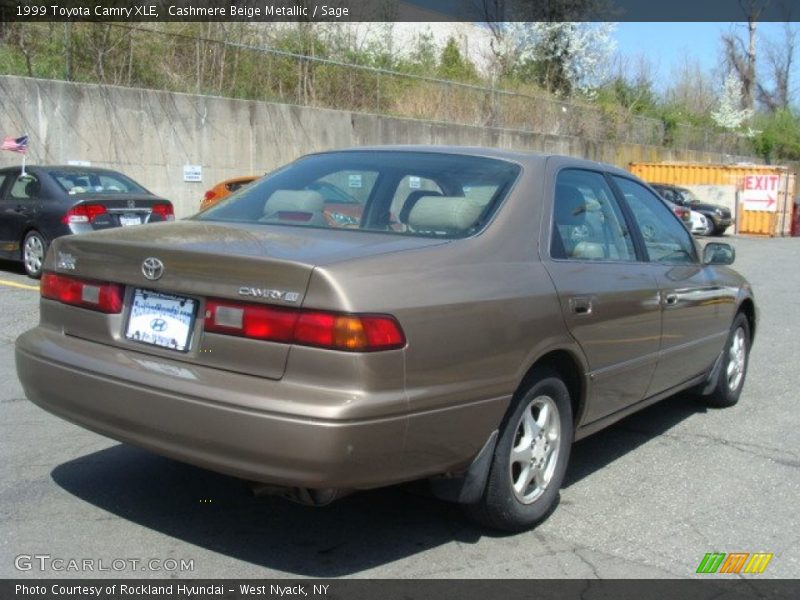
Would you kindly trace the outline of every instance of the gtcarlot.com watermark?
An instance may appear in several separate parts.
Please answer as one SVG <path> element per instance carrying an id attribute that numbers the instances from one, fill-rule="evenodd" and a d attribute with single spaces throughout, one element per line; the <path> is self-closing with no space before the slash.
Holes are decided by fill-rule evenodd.
<path id="1" fill-rule="evenodd" d="M 47 554 L 20 554 L 15 557 L 14 562 L 15 568 L 20 571 L 51 572 L 76 572 L 81 573 L 104 572 L 147 572 L 178 573 L 194 571 L 194 559 L 158 558 L 79 558 L 57 557 Z"/>

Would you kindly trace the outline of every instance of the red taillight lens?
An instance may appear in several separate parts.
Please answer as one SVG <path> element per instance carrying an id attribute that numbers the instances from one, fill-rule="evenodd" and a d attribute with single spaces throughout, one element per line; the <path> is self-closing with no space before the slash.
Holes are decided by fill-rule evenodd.
<path id="1" fill-rule="evenodd" d="M 204 202 L 207 202 L 211 200 L 216 196 L 216 192 L 212 189 L 205 192 L 204 197 Z"/>
<path id="2" fill-rule="evenodd" d="M 81 204 L 71 207 L 61 219 L 63 224 L 90 223 L 94 223 L 97 217 L 103 215 L 107 214 L 107 210 L 105 206 L 98 204 Z"/>
<path id="3" fill-rule="evenodd" d="M 151 210 L 153 214 L 160 216 L 162 220 L 169 221 L 174 220 L 174 209 L 171 203 L 160 203 L 152 206 Z"/>
<path id="4" fill-rule="evenodd" d="M 276 308 L 259 305 L 253 305 L 217 300 L 208 300 L 206 306 L 205 329 L 212 332 L 280 342 L 291 342 L 298 314 L 296 310 Z"/>
<path id="5" fill-rule="evenodd" d="M 124 287 L 119 284 L 82 280 L 49 272 L 43 274 L 40 286 L 40 292 L 42 297 L 58 301 L 62 303 L 106 313 L 120 313 L 123 305 Z"/>
<path id="6" fill-rule="evenodd" d="M 205 330 L 210 332 L 278 342 L 342 350 L 367 352 L 400 348 L 405 345 L 405 338 L 400 326 L 393 317 L 384 315 L 353 315 L 316 311 L 299 310 L 217 300 L 209 300 L 206 305 Z"/>

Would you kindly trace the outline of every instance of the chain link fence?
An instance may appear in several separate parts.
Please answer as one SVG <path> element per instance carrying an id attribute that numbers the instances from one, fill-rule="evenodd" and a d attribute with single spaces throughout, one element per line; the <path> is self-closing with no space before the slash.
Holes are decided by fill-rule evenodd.
<path id="1" fill-rule="evenodd" d="M 750 154 L 749 141 L 741 135 L 682 124 L 668 125 L 657 119 L 633 115 L 620 107 L 605 108 L 589 103 L 562 101 L 553 97 L 446 80 L 263 47 L 230 39 L 222 41 L 202 36 L 202 24 L 193 24 L 194 31 L 183 33 L 119 24 L 92 24 L 91 28 L 70 23 L 24 24 L 0 24 L 0 72 L 21 75 L 249 99 L 509 129 L 558 136 L 574 136 L 589 140 L 642 144 L 738 155 Z"/>

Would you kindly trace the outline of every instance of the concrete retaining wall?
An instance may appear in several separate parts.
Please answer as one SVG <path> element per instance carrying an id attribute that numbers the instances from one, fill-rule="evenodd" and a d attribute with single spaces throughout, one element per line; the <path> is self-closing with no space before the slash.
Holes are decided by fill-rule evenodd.
<path id="1" fill-rule="evenodd" d="M 0 136 L 30 134 L 29 164 L 62 164 L 75 159 L 123 171 L 152 191 L 173 201 L 179 218 L 193 213 L 207 189 L 218 181 L 238 175 L 261 174 L 306 153 L 334 148 L 373 144 L 448 144 L 497 147 L 573 155 L 626 167 L 629 162 L 674 160 L 716 163 L 749 160 L 754 158 L 613 142 L 599 142 L 520 131 L 442 123 L 263 102 L 7 76 L 0 76 Z M 202 183 L 183 182 L 183 166 L 202 165 Z M 0 166 L 19 164 L 19 154 L 1 152 Z"/>

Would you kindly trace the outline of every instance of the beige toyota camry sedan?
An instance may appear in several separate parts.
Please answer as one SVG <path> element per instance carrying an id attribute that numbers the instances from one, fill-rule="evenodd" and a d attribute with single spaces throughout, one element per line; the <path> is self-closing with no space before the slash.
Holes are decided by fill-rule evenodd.
<path id="1" fill-rule="evenodd" d="M 471 517 L 491 527 L 518 531 L 538 523 L 555 504 L 574 442 L 639 409 L 688 388 L 713 406 L 731 406 L 740 398 L 757 323 L 751 286 L 729 266 L 735 254 L 728 244 L 710 243 L 702 249 L 652 189 L 626 172 L 607 165 L 564 157 L 459 147 L 379 147 L 310 154 L 239 191 L 212 208 L 186 220 L 58 238 L 47 253 L 41 285 L 41 322 L 16 340 L 17 371 L 28 398 L 46 410 L 96 432 L 183 461 L 239 477 L 309 504 L 324 504 L 345 493 L 426 478 L 437 497 L 464 504 Z"/>

